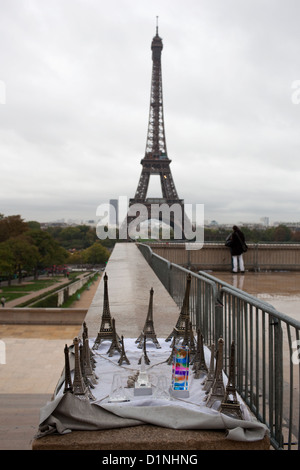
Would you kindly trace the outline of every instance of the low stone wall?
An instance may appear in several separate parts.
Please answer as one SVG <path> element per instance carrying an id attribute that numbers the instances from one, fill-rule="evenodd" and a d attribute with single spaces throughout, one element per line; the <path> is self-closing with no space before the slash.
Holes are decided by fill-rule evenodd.
<path id="1" fill-rule="evenodd" d="M 227 271 L 231 271 L 231 257 L 230 250 L 221 243 L 210 243 L 204 244 L 203 248 L 198 250 L 187 250 L 184 243 L 148 243 L 153 252 L 162 257 L 175 264 L 200 270 L 213 269 L 211 270 Z M 244 255 L 245 268 L 250 271 L 277 270 L 289 270 L 300 271 L 300 244 L 252 244 L 248 243 L 249 250 Z"/>
<path id="2" fill-rule="evenodd" d="M 81 325 L 87 313 L 87 309 L 80 309 L 72 308 L 68 309 L 58 308 L 0 308 L 0 324 L 18 324 L 61 325 Z"/>

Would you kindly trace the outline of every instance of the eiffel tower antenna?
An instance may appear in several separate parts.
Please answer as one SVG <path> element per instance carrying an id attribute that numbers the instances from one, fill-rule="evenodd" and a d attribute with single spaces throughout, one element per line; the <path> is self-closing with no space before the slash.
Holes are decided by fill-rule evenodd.
<path id="1" fill-rule="evenodd" d="M 162 40 L 158 33 L 158 15 L 156 18 L 156 35 L 153 37 L 151 45 L 152 55 L 152 74 L 148 126 L 145 151 L 144 157 L 141 161 L 142 169 L 136 192 L 134 198 L 129 200 L 129 209 L 126 222 L 127 222 L 127 228 L 136 217 L 136 213 L 130 214 L 130 207 L 136 204 L 142 204 L 146 210 L 139 217 L 140 223 L 151 218 L 157 219 L 165 223 L 174 229 L 174 239 L 185 239 L 183 227 L 192 226 L 185 213 L 184 206 L 184 200 L 179 198 L 172 175 L 170 167 L 171 160 L 168 156 L 166 141 L 164 115 L 163 98 L 162 75 L 161 59 L 163 44 Z M 151 198 L 147 198 L 148 187 L 151 175 L 158 175 L 160 178 L 162 197 Z M 160 209 L 159 206 L 163 204 L 169 208 L 173 207 L 173 211 Z M 157 214 L 153 215 L 153 205 L 156 208 Z M 176 205 L 176 210 L 174 210 L 174 205 Z"/>
<path id="2" fill-rule="evenodd" d="M 154 291 L 152 287 L 150 290 L 150 296 L 149 303 L 148 312 L 144 327 L 142 332 L 135 342 L 135 343 L 139 343 L 137 348 L 141 349 L 143 346 L 143 341 L 148 339 L 152 340 L 154 344 L 155 344 L 157 349 L 160 349 L 161 347 L 157 339 L 156 334 L 154 329 L 153 316 L 153 297 Z"/>
<path id="3" fill-rule="evenodd" d="M 94 344 L 92 348 L 97 350 L 103 340 L 114 340 L 114 333 L 112 324 L 112 320 L 110 311 L 108 291 L 108 277 L 106 273 L 104 275 L 104 291 L 103 310 L 100 329 L 97 336 Z M 119 337 L 117 335 L 118 339 L 119 341 Z"/>

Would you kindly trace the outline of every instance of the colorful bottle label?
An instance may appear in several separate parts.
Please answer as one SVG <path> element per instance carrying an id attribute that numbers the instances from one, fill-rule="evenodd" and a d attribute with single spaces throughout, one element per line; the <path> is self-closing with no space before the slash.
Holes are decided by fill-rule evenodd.
<path id="1" fill-rule="evenodd" d="M 173 354 L 172 371 L 172 386 L 173 390 L 188 390 L 189 366 L 189 348 L 186 346 L 179 346 L 174 348 Z"/>

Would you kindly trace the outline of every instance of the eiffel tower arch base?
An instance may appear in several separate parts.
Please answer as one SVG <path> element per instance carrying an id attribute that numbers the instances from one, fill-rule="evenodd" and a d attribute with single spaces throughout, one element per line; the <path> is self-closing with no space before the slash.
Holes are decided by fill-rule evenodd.
<path id="1" fill-rule="evenodd" d="M 146 202 L 134 199 L 130 199 L 129 204 L 129 208 L 127 216 L 127 229 L 128 239 L 134 239 L 139 236 L 140 226 L 143 222 L 154 220 L 161 222 L 171 227 L 174 233 L 174 240 L 185 240 L 185 230 L 190 222 L 185 213 L 183 200 L 167 201 L 166 199 L 158 198 L 152 198 L 145 201 Z M 165 239 L 170 239 L 170 236 L 166 236 Z"/>

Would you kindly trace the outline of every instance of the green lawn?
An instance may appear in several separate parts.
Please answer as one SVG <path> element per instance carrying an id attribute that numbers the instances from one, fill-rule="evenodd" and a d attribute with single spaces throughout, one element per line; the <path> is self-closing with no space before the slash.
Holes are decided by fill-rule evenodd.
<path id="1" fill-rule="evenodd" d="M 53 285 L 58 282 L 62 278 L 54 277 L 50 279 L 42 279 L 23 283 L 19 284 L 14 284 L 10 286 L 2 286 L 0 289 L 0 297 L 4 296 L 7 302 L 11 301 L 15 299 L 20 298 L 31 292 L 35 292 Z"/>
<path id="2" fill-rule="evenodd" d="M 62 278 L 55 277 L 54 278 L 48 279 L 47 280 L 43 279 L 19 284 L 14 284 L 10 286 L 5 286 L 1 287 L 1 291 L 4 293 L 17 292 L 22 292 L 26 293 L 40 290 L 48 287 L 54 284 L 60 280 Z"/>

